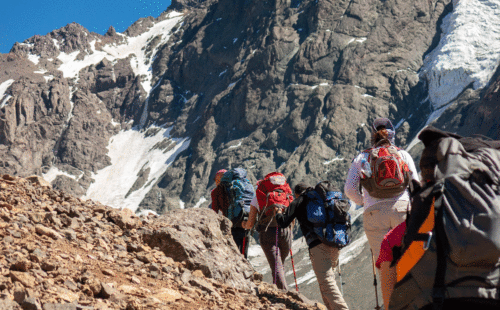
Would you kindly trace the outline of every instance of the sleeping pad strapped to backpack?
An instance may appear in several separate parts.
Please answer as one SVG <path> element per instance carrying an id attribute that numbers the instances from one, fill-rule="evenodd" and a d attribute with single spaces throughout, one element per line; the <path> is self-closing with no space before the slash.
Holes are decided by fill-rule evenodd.
<path id="1" fill-rule="evenodd" d="M 397 280 L 388 308 L 393 310 L 406 309 L 500 309 L 500 141 L 489 141 L 476 138 L 463 138 L 454 134 L 441 131 L 429 126 L 418 135 L 425 145 L 420 165 L 422 170 L 429 171 L 429 181 L 421 188 L 412 193 L 412 210 L 407 221 L 407 226 L 401 250 L 393 263 L 396 268 Z"/>
<path id="2" fill-rule="evenodd" d="M 313 230 L 322 243 L 340 248 L 344 247 L 350 243 L 350 238 L 349 234 L 351 227 L 349 210 L 350 206 L 349 201 L 342 198 L 342 193 L 335 190 L 329 182 L 325 181 L 317 184 L 314 189 L 307 192 L 308 203 L 307 206 L 307 220 L 313 224 Z"/>
<path id="3" fill-rule="evenodd" d="M 233 223 L 233 226 L 238 223 L 239 223 L 247 218 L 250 210 L 250 205 L 251 201 L 255 195 L 254 187 L 247 178 L 247 172 L 242 168 L 234 168 L 224 173 L 221 179 L 221 183 L 225 188 L 229 198 L 229 204 L 227 216 Z"/>
<path id="4" fill-rule="evenodd" d="M 258 231 L 265 230 L 269 227 L 276 227 L 277 225 L 275 218 L 275 207 L 287 208 L 293 200 L 292 191 L 284 175 L 278 172 L 272 172 L 265 176 L 265 178 L 258 182 L 256 193 L 257 200 L 259 205 L 259 219 L 256 226 Z"/>

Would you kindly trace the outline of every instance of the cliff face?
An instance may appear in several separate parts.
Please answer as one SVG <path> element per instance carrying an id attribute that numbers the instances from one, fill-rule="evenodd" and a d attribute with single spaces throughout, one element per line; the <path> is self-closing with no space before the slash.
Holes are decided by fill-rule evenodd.
<path id="1" fill-rule="evenodd" d="M 341 188 L 350 162 L 356 153 L 369 145 L 370 123 L 375 117 L 388 116 L 398 126 L 397 143 L 406 147 L 426 123 L 433 120 L 435 125 L 465 132 L 482 117 L 462 108 L 473 103 L 477 110 L 490 110 L 482 104 L 483 90 L 498 64 L 498 52 L 480 50 L 482 41 L 473 45 L 483 57 L 462 62 L 463 68 L 453 61 L 442 64 L 443 54 L 458 53 L 453 47 L 460 43 L 460 29 L 469 25 L 464 18 L 471 9 L 460 1 L 332 1 L 326 0 L 302 1 L 294 0 L 252 1 L 208 0 L 204 1 L 173 1 L 169 10 L 156 19 L 148 18 L 139 20 L 121 35 L 112 28 L 103 36 L 89 32 L 78 24 L 72 24 L 43 36 L 36 36 L 14 46 L 9 54 L 0 55 L 3 70 L 0 74 L 1 107 L 0 128 L 1 171 L 18 175 L 43 174 L 56 187 L 84 197 L 96 198 L 112 205 L 160 211 L 207 204 L 214 174 L 218 169 L 239 166 L 246 168 L 253 183 L 274 169 L 285 173 L 291 183 L 329 179 Z M 497 36 L 500 32 L 487 19 L 496 8 L 477 0 L 476 10 L 482 10 L 486 19 L 483 36 Z M 430 113 L 455 105 L 469 121 L 453 122 Z M 495 122 L 481 125 L 481 132 L 492 134 Z M 453 78 L 460 81 L 452 94 L 446 92 Z M 476 72 L 481 66 L 488 69 Z"/>

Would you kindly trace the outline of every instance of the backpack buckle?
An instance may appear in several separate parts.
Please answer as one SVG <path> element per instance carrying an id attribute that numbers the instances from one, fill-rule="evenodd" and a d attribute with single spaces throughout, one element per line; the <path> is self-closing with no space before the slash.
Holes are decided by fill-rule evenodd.
<path id="1" fill-rule="evenodd" d="M 430 242 L 432 238 L 433 234 L 431 230 L 429 233 L 428 231 L 428 238 L 426 242 L 424 244 L 423 249 L 424 251 L 428 250 L 429 246 L 430 246 Z"/>

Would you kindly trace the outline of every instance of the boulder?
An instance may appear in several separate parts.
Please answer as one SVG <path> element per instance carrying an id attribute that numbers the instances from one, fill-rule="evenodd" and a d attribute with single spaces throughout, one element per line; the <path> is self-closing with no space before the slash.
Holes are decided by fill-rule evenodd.
<path id="1" fill-rule="evenodd" d="M 157 247 L 167 256 L 179 262 L 186 262 L 186 267 L 191 270 L 200 270 L 207 277 L 222 281 L 227 284 L 241 290 L 250 291 L 255 285 L 252 281 L 254 270 L 250 264 L 238 251 L 231 234 L 231 222 L 226 218 L 217 214 L 210 209 L 202 209 L 174 210 L 154 220 L 152 226 L 156 229 L 143 229 L 139 230 L 143 241 L 153 248 Z"/>

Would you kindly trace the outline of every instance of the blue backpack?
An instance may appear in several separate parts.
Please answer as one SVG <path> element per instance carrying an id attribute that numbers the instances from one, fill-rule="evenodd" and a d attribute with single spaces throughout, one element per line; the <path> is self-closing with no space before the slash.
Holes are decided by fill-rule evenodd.
<path id="1" fill-rule="evenodd" d="M 339 248 L 345 247 L 350 243 L 351 217 L 348 211 L 350 207 L 349 201 L 342 198 L 342 193 L 335 190 L 328 181 L 324 181 L 317 184 L 314 189 L 307 192 L 308 203 L 307 206 L 307 215 L 308 221 L 312 223 L 314 232 L 319 239 L 324 243 L 331 246 L 335 246 Z"/>
<path id="2" fill-rule="evenodd" d="M 221 179 L 221 182 L 224 186 L 228 195 L 229 201 L 227 216 L 234 224 L 240 222 L 246 217 L 247 217 L 250 211 L 250 204 L 255 195 L 255 191 L 253 186 L 247 178 L 247 172 L 242 168 L 235 168 L 226 172 Z"/>

